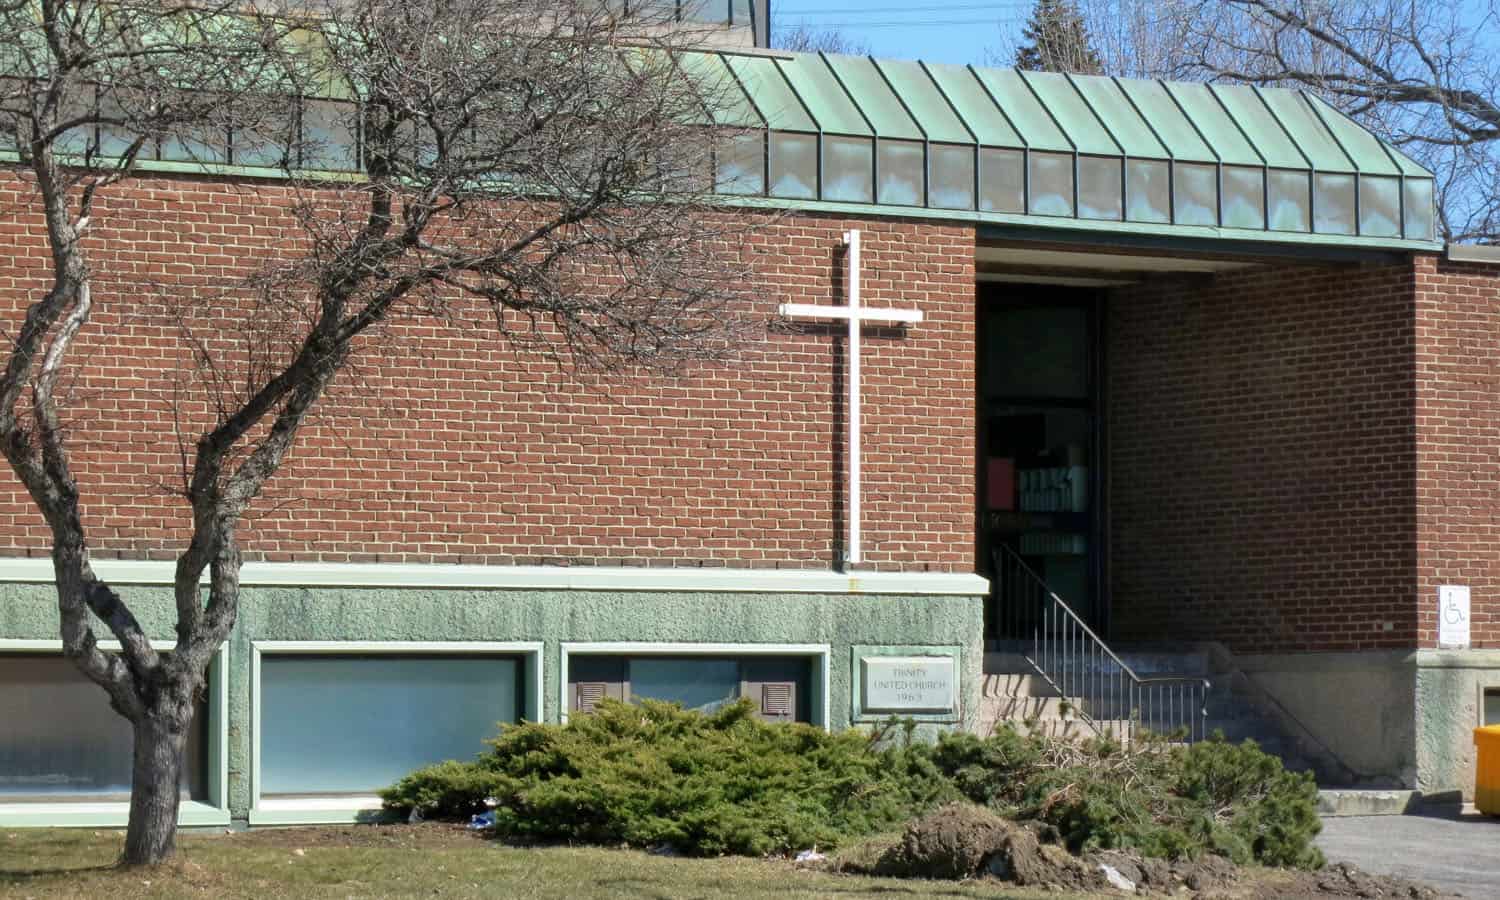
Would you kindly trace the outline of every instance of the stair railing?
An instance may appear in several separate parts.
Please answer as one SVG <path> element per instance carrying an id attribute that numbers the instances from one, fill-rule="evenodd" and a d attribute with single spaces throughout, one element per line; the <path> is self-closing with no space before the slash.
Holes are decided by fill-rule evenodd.
<path id="1" fill-rule="evenodd" d="M 999 583 L 996 627 L 1001 634 L 1020 641 L 1023 657 L 1054 691 L 1075 703 L 1074 713 L 1098 734 L 1133 746 L 1147 733 L 1175 741 L 1195 742 L 1206 738 L 1208 680 L 1197 676 L 1141 677 L 1134 672 L 1015 551 L 1003 544 L 995 554 L 995 577 Z"/>

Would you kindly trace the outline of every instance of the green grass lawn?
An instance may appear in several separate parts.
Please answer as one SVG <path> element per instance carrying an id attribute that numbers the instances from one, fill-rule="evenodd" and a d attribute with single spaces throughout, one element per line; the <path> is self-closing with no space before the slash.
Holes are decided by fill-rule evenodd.
<path id="1" fill-rule="evenodd" d="M 177 861 L 158 870 L 118 870 L 112 865 L 124 839 L 120 832 L 80 830 L 0 830 L 0 898 L 251 898 L 255 900 L 388 897 L 517 898 L 714 898 L 879 898 L 893 900 L 906 897 L 1063 898 L 1002 888 L 997 883 L 944 883 L 865 878 L 801 870 L 788 862 L 732 858 L 708 860 L 672 858 L 632 851 L 591 848 L 517 849 L 486 840 L 449 825 L 427 824 L 419 826 L 370 826 L 268 830 L 235 834 L 183 834 Z"/>

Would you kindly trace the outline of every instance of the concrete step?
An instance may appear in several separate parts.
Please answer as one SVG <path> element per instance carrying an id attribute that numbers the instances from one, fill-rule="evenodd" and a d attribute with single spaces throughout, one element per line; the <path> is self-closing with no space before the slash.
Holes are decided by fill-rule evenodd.
<path id="1" fill-rule="evenodd" d="M 1390 815 L 1401 815 L 1417 811 L 1422 804 L 1423 795 L 1420 791 L 1379 789 L 1322 789 L 1318 795 L 1318 811 L 1320 816 L 1329 817 Z"/>
<path id="2" fill-rule="evenodd" d="M 1021 734 L 1042 734 L 1053 738 L 1082 740 L 1100 737 L 1099 732 L 1084 720 L 1076 718 L 1039 718 L 1028 722 L 1002 719 L 993 720 L 982 716 L 978 732 L 981 737 L 990 735 L 1003 724 L 1008 724 Z M 1123 740 L 1130 732 L 1130 723 L 1125 720 L 1106 720 L 1096 723 L 1101 731 L 1117 740 Z"/>
<path id="3" fill-rule="evenodd" d="M 1208 661 L 1200 654 L 1184 655 L 1180 658 L 1158 653 L 1147 656 L 1121 656 L 1122 660 L 1141 678 L 1174 677 L 1208 678 Z M 1036 672 L 1035 668 L 1022 652 L 993 650 L 985 653 L 982 670 L 988 674 L 1022 674 Z M 1088 673 L 1110 676 L 1118 675 L 1121 671 L 1118 665 L 1107 657 L 1088 655 L 1069 669 L 1076 675 Z M 1043 665 L 1050 665 L 1051 661 L 1043 658 Z"/>
<path id="4" fill-rule="evenodd" d="M 1051 697 L 985 697 L 982 701 L 982 716 L 990 721 L 1011 720 L 1022 721 L 1035 718 L 1062 719 L 1071 718 L 1078 705 L 1072 699 L 1055 696 Z"/>
<path id="5" fill-rule="evenodd" d="M 981 689 L 983 697 L 1057 697 L 1061 695 L 1042 676 L 1032 673 L 987 673 L 982 676 Z"/>

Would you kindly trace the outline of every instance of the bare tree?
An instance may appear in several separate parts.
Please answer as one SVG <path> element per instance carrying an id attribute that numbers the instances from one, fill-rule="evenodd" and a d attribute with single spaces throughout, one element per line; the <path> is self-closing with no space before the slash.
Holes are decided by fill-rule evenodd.
<path id="1" fill-rule="evenodd" d="M 838 29 L 819 29 L 804 22 L 788 29 L 778 30 L 775 36 L 776 48 L 797 52 L 855 55 L 869 55 L 871 50 L 867 41 L 853 37 Z"/>
<path id="2" fill-rule="evenodd" d="M 50 527 L 64 651 L 133 725 L 135 749 L 129 823 L 122 860 L 128 864 L 157 863 L 173 854 L 184 740 L 209 659 L 231 632 L 239 609 L 240 522 L 283 462 L 309 416 L 345 366 L 396 316 L 482 316 L 508 341 L 544 351 L 563 363 L 602 370 L 670 370 L 685 360 L 718 358 L 729 351 L 744 270 L 738 250 L 749 223 L 709 209 L 710 162 L 717 142 L 734 138 L 708 126 L 719 88 L 684 78 L 677 51 L 695 36 L 641 14 L 626 19 L 597 0 L 340 0 L 320 9 L 236 14 L 157 0 L 26 0 L 4 6 L 3 55 L 21 62 L 5 79 L 0 111 L 45 219 L 53 281 L 25 310 L 0 379 L 0 448 Z M 191 513 L 191 536 L 175 561 L 175 647 L 158 654 L 131 608 L 91 567 L 61 383 L 93 309 L 128 307 L 136 298 L 109 294 L 90 241 L 104 240 L 97 197 L 135 174 L 158 146 L 195 147 L 209 155 L 233 124 L 235 136 L 278 146 L 282 163 L 325 158 L 339 150 L 293 134 L 290 101 L 305 96 L 344 98 L 320 107 L 329 133 L 362 134 L 356 182 L 302 182 L 290 215 L 305 236 L 242 282 L 169 295 L 210 414 L 191 428 L 179 496 Z M 100 650 L 99 624 L 122 646 L 119 653 Z"/>
<path id="3" fill-rule="evenodd" d="M 1311 89 L 1383 136 L 1437 174 L 1440 235 L 1450 241 L 1500 242 L 1500 58 L 1492 39 L 1500 25 L 1500 10 L 1494 0 L 1176 0 L 1170 3 L 1146 3 L 1139 0 L 1094 0 L 1088 7 L 1089 20 L 1109 38 L 1103 43 L 1107 69 L 1117 73 L 1216 80 Z"/>

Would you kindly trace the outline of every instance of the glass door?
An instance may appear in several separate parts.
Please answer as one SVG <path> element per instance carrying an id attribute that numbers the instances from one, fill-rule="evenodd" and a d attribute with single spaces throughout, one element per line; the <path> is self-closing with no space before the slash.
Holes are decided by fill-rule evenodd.
<path id="1" fill-rule="evenodd" d="M 978 364 L 979 546 L 981 565 L 993 574 L 1006 548 L 1018 555 L 1049 587 L 1093 627 L 1102 631 L 1106 606 L 1101 589 L 1101 422 L 1099 412 L 1099 299 L 1094 292 L 995 283 L 980 291 Z M 1028 623 L 1009 622 L 995 610 L 1005 599 L 998 596 L 989 606 L 988 636 L 1002 640 L 1021 636 L 1012 632 Z"/>

